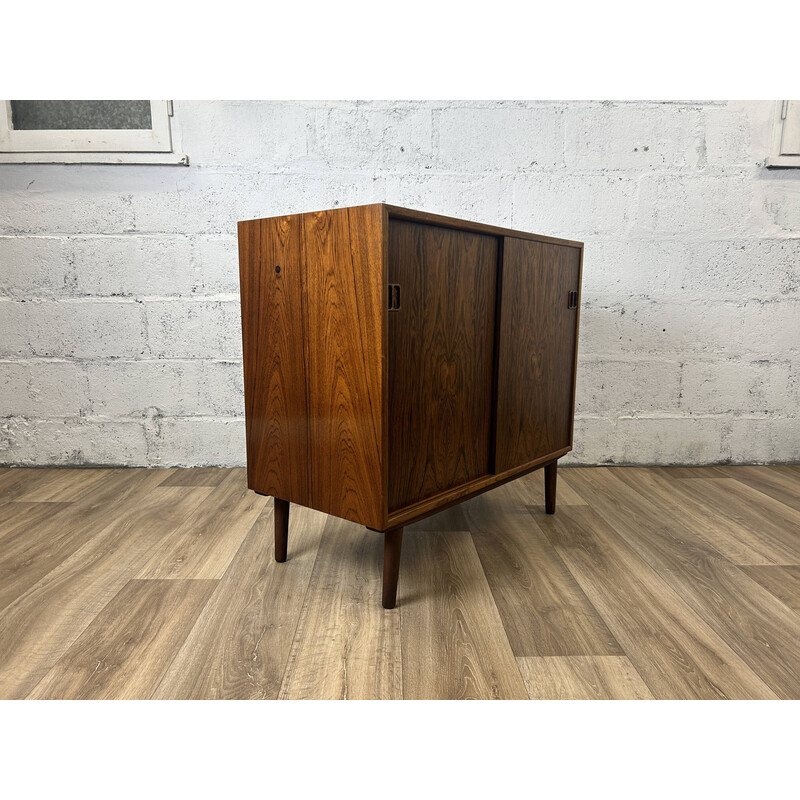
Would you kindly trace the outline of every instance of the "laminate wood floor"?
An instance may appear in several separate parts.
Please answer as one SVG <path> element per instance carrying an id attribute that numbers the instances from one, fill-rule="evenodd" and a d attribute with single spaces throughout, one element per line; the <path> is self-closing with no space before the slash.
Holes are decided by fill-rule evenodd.
<path id="1" fill-rule="evenodd" d="M 382 537 L 359 526 L 292 505 L 288 562 L 273 561 L 272 501 L 247 491 L 244 469 L 0 469 L 0 698 L 357 699 L 800 699 L 800 466 L 685 468 L 576 468 L 559 470 L 557 514 L 544 515 L 543 473 L 539 471 L 406 528 L 396 610 L 380 607 Z"/>

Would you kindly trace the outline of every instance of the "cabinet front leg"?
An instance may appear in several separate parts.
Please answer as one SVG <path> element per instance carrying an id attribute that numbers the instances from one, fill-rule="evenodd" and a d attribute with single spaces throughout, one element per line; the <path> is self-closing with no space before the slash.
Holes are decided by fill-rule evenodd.
<path id="1" fill-rule="evenodd" d="M 545 475 L 545 502 L 547 514 L 554 514 L 556 507 L 557 466 L 557 459 L 545 465 L 544 469 Z"/>
<path id="2" fill-rule="evenodd" d="M 285 562 L 287 557 L 289 512 L 289 501 L 274 497 L 274 504 L 275 561 L 279 562 Z"/>
<path id="3" fill-rule="evenodd" d="M 385 609 L 393 609 L 396 604 L 396 599 L 403 533 L 403 527 L 384 532 L 384 556 L 383 573 L 382 604 Z"/>

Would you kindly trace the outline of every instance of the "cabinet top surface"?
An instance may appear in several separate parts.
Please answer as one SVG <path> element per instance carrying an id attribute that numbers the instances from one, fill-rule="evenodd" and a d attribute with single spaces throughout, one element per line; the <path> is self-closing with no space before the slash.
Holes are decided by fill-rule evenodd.
<path id="1" fill-rule="evenodd" d="M 583 248 L 582 242 L 511 229 L 498 226 L 415 210 L 384 203 L 361 205 L 349 208 L 365 209 L 370 207 L 383 209 L 388 218 L 406 220 L 498 236 L 508 236 L 574 247 Z M 329 209 L 306 212 L 308 214 L 316 214 L 322 211 L 347 211 L 348 207 L 342 207 L 334 209 Z M 304 216 L 306 214 L 279 215 L 263 219 Z M 238 223 L 254 222 L 259 220 L 248 220 Z"/>

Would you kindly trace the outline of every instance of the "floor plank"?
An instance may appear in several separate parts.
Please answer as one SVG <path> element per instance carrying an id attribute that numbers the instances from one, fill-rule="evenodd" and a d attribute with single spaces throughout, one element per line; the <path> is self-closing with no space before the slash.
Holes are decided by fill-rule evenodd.
<path id="1" fill-rule="evenodd" d="M 20 493 L 15 499 L 19 501 L 30 502 L 49 502 L 56 503 L 77 501 L 81 499 L 102 481 L 106 480 L 113 472 L 109 469 L 85 469 L 56 469 L 52 478 L 28 491 Z"/>
<path id="2" fill-rule="evenodd" d="M 233 470 L 221 468 L 192 468 L 175 470 L 161 483 L 161 486 L 217 486 L 230 475 Z"/>
<path id="3" fill-rule="evenodd" d="M 404 531 L 463 531 L 468 530 L 468 524 L 464 510 L 464 504 L 460 503 L 422 520 L 414 523 L 405 527 Z"/>
<path id="4" fill-rule="evenodd" d="M 71 503 L 29 503 L 21 501 L 12 501 L 5 503 L 0 503 L 0 539 L 10 540 L 12 534 L 18 534 L 21 530 L 27 535 L 34 533 L 39 525 L 49 518 L 70 507 Z M 9 541 L 4 542 L 0 551 L 0 564 L 8 553 Z"/>
<path id="5" fill-rule="evenodd" d="M 69 552 L 73 552 L 79 545 L 63 547 L 58 548 L 57 538 L 52 535 L 53 529 L 69 517 L 66 511 L 72 507 L 70 503 L 30 503 L 15 502 L 7 504 L 18 509 L 12 518 L 0 524 L 0 610 L 12 602 L 40 577 L 62 561 Z"/>
<path id="6" fill-rule="evenodd" d="M 0 698 L 11 699 L 27 695 L 122 587 L 135 575 L 154 547 L 180 525 L 211 488 L 161 488 L 156 485 L 164 478 L 151 472 L 147 477 L 155 484 L 151 490 L 117 510 L 108 525 L 32 586 L 0 613 Z"/>
<path id="7" fill-rule="evenodd" d="M 716 479 L 730 477 L 725 473 L 724 468 L 716 466 L 692 467 L 676 467 L 673 466 L 664 468 L 665 473 L 669 478 L 677 480 L 694 479 Z"/>
<path id="8" fill-rule="evenodd" d="M 66 472 L 77 472 L 72 470 L 65 470 L 61 468 L 14 468 L 7 471 L 0 482 L 0 502 L 9 502 L 20 498 L 25 495 L 46 487 L 48 483 L 55 481 Z"/>
<path id="9" fill-rule="evenodd" d="M 737 466 L 726 468 L 726 475 L 749 486 L 795 510 L 800 512 L 800 474 L 793 473 L 780 467 L 763 467 Z"/>
<path id="10" fill-rule="evenodd" d="M 210 492 L 173 535 L 163 540 L 153 551 L 150 558 L 137 577 L 144 579 L 172 578 L 219 579 L 227 569 L 239 547 L 266 505 L 268 499 L 248 489 L 244 469 L 229 470 L 218 486 L 208 488 Z"/>
<path id="11" fill-rule="evenodd" d="M 750 527 L 705 502 L 702 496 L 702 488 L 707 485 L 703 479 L 689 481 L 670 477 L 670 468 L 616 468 L 621 474 L 640 475 L 650 484 L 647 498 L 649 505 L 658 508 L 663 515 L 663 526 L 692 531 L 694 539 L 701 539 L 722 556 L 736 564 L 773 564 L 794 556 L 794 546 L 777 544 L 765 536 L 753 536 Z M 725 478 L 714 479 L 714 485 L 723 480 L 728 493 L 737 483 L 725 474 Z M 584 481 L 586 476 L 582 472 L 576 479 L 580 482 Z"/>
<path id="12" fill-rule="evenodd" d="M 99 482 L 92 483 L 88 492 L 79 492 L 81 498 L 73 503 L 62 505 L 41 504 L 51 512 L 42 517 L 40 512 L 36 512 L 34 524 L 15 529 L 2 538 L 0 548 L 0 609 L 5 608 L 112 523 L 116 517 L 123 516 L 140 503 L 157 484 L 159 476 L 148 469 L 112 470 Z M 89 470 L 75 470 L 82 475 L 88 474 Z M 19 502 L 21 509 L 26 505 Z"/>
<path id="13" fill-rule="evenodd" d="M 274 517 L 271 503 L 262 512 L 202 612 L 155 694 L 155 698 L 186 699 L 274 699 L 278 696 L 327 515 L 298 506 L 291 506 L 288 557 L 284 564 L 274 561 Z"/>
<path id="14" fill-rule="evenodd" d="M 781 698 L 800 698 L 800 676 L 794 667 L 800 663 L 800 618 L 740 570 L 699 541 L 693 541 L 690 534 L 673 521 L 671 530 L 665 528 L 660 510 L 649 508 L 647 499 L 656 496 L 647 471 L 619 469 L 601 479 L 589 472 L 584 475 L 584 495 L 590 499 L 593 509 L 648 563 L 669 580 L 682 599 L 726 641 L 734 652 L 757 673 Z"/>
<path id="15" fill-rule="evenodd" d="M 518 656 L 623 655 L 621 648 L 548 540 L 532 522 L 524 505 L 514 502 L 515 493 L 503 486 L 463 504 L 475 545 L 514 654 Z"/>
<path id="16" fill-rule="evenodd" d="M 545 503 L 544 486 L 544 469 L 538 469 L 505 485 L 506 489 L 525 505 L 531 505 L 544 508 Z M 557 499 L 558 505 L 586 505 L 585 501 L 576 490 L 571 480 L 572 468 L 559 468 L 557 476 Z"/>
<path id="17" fill-rule="evenodd" d="M 763 587 L 784 604 L 800 614 L 800 566 L 740 566 L 740 570 Z M 789 662 L 788 666 L 797 671 L 797 663 Z"/>
<path id="18" fill-rule="evenodd" d="M 735 479 L 726 478 L 711 480 L 676 481 L 675 490 L 679 497 L 695 501 L 695 506 L 701 505 L 715 518 L 716 523 L 709 526 L 707 535 L 715 537 L 714 545 L 722 544 L 721 534 L 732 539 L 730 549 L 724 555 L 739 564 L 800 564 L 800 512 Z M 755 555 L 740 554 L 745 548 Z"/>
<path id="19" fill-rule="evenodd" d="M 319 548 L 280 693 L 280 699 L 400 699 L 402 695 L 399 609 L 386 610 L 381 607 L 381 583 L 382 535 L 352 523 L 329 517 L 321 536 Z"/>
<path id="20" fill-rule="evenodd" d="M 702 478 L 692 482 L 681 479 L 673 479 L 670 475 L 671 468 L 615 468 L 604 472 L 582 471 L 575 479 L 583 487 L 590 480 L 596 482 L 599 475 L 601 481 L 615 484 L 614 476 L 621 477 L 629 484 L 636 477 L 641 493 L 643 485 L 646 498 L 645 513 L 652 510 L 649 514 L 652 524 L 654 512 L 657 516 L 656 524 L 664 531 L 680 531 L 681 537 L 690 539 L 696 547 L 705 546 L 733 563 L 773 563 L 774 549 L 769 542 L 761 542 L 751 536 L 749 530 L 734 520 L 727 518 L 705 504 L 689 487 L 705 485 Z M 644 499 L 640 494 L 626 494 L 618 500 L 624 504 L 629 513 L 634 515 L 641 512 Z M 589 492 L 604 490 L 606 484 L 586 487 Z"/>
<path id="21" fill-rule="evenodd" d="M 653 695 L 629 660 L 623 656 L 569 656 L 555 657 L 519 658 L 518 662 L 530 699 L 535 700 L 630 700 L 653 699 Z"/>
<path id="22" fill-rule="evenodd" d="M 292 506 L 288 562 L 274 563 L 272 502 L 247 490 L 244 469 L 0 469 L 0 697 L 294 698 L 626 697 L 691 698 L 800 698 L 800 465 L 766 467 L 660 468 L 571 468 L 560 471 L 557 515 L 543 515 L 543 473 L 538 471 L 406 528 L 397 609 L 385 612 L 380 605 L 382 536 L 302 507 Z"/>
<path id="23" fill-rule="evenodd" d="M 32 699 L 149 699 L 153 693 L 217 584 L 215 580 L 130 580 L 103 609 L 29 695 Z"/>
<path id="24" fill-rule="evenodd" d="M 427 531 L 405 535 L 398 600 L 401 620 L 403 684 L 403 698 L 408 699 L 525 699 L 527 694 L 509 642 L 471 537 L 468 532 L 443 532 Z"/>
<path id="25" fill-rule="evenodd" d="M 742 660 L 718 634 L 685 603 L 672 587 L 632 550 L 592 507 L 564 507 L 554 516 L 536 517 L 535 521 L 547 535 L 655 697 L 661 699 L 773 699 L 776 695 Z"/>

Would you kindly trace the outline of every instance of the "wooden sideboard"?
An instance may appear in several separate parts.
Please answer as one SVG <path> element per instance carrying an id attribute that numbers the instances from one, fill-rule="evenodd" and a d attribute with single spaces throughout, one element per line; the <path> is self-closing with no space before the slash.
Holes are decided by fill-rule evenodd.
<path id="1" fill-rule="evenodd" d="M 248 486 L 256 492 L 275 497 L 275 555 L 278 562 L 286 559 L 290 502 L 303 505 L 384 532 L 383 606 L 395 606 L 403 526 L 540 467 L 545 469 L 546 513 L 555 512 L 557 462 L 572 446 L 583 244 L 380 204 L 375 204 L 239 222 L 238 226 L 245 391 Z"/>

